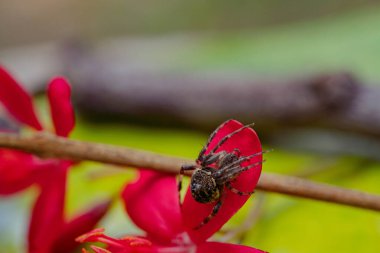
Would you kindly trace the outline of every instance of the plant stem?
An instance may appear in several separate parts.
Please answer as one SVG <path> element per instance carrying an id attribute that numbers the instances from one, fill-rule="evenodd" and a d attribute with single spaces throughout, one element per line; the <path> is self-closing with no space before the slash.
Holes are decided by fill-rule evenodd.
<path id="1" fill-rule="evenodd" d="M 150 152 L 134 149 L 103 144 L 72 140 L 45 133 L 36 134 L 29 136 L 7 133 L 0 133 L 0 147 L 21 150 L 35 154 L 42 157 L 57 158 L 81 161 L 82 160 L 87 160 L 124 166 L 150 169 L 168 173 L 178 174 L 181 165 L 194 163 L 193 161 L 186 159 L 162 155 Z M 380 211 L 380 196 L 354 190 L 346 189 L 326 184 L 313 182 L 308 180 L 291 176 L 287 176 L 270 173 L 263 173 L 257 186 L 260 190 L 319 200 L 368 209 Z"/>

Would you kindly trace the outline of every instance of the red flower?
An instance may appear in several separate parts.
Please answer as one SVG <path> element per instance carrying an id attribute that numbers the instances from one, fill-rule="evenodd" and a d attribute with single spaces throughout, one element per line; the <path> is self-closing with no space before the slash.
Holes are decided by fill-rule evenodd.
<path id="1" fill-rule="evenodd" d="M 0 194 L 5 195 L 11 194 L 24 189 L 34 183 L 42 182 L 46 178 L 49 180 L 50 173 L 46 173 L 46 169 L 50 170 L 51 167 L 63 167 L 57 164 L 57 160 L 50 159 L 46 160 L 42 160 L 30 154 L 24 152 L 2 149 L 0 151 L 0 172 L 2 176 L 0 179 Z M 8 111 L 11 117 L 15 118 L 21 125 L 29 126 L 40 132 L 43 128 L 36 115 L 32 98 L 16 81 L 5 69 L 0 66 L 0 100 Z M 48 94 L 53 122 L 57 134 L 66 138 L 74 126 L 74 112 L 70 100 L 70 87 L 66 80 L 62 78 L 55 78 L 50 83 L 48 87 Z"/>
<path id="2" fill-rule="evenodd" d="M 134 183 L 127 185 L 122 195 L 125 202 L 126 210 L 136 225 L 146 232 L 146 237 L 127 237 L 116 239 L 104 235 L 103 230 L 95 230 L 79 238 L 79 242 L 101 242 L 107 245 L 107 250 L 94 246 L 90 246 L 94 252 L 109 252 L 113 253 L 132 252 L 196 252 L 200 253 L 207 252 L 246 252 L 257 253 L 262 251 L 245 246 L 206 241 L 209 237 L 219 230 L 242 206 L 247 200 L 249 196 L 240 196 L 227 190 L 224 203 L 215 217 L 199 229 L 193 229 L 210 214 L 215 203 L 207 204 L 202 204 L 195 201 L 188 190 L 181 209 L 179 202 L 176 181 L 174 176 L 156 172 L 141 170 L 139 179 Z M 245 156 L 262 152 L 261 145 L 255 132 L 248 128 L 228 139 L 218 150 L 232 151 L 236 148 L 240 149 L 241 155 Z M 243 191 L 253 191 L 261 174 L 261 164 L 243 173 L 234 181 L 234 186 Z M 207 149 L 206 154 L 226 135 L 242 127 L 242 123 L 232 120 L 225 123 L 218 131 Z M 258 155 L 243 165 L 253 164 L 262 160 L 262 156 Z"/>
<path id="3" fill-rule="evenodd" d="M 37 184 L 40 189 L 40 193 L 33 208 L 29 230 L 29 253 L 70 252 L 77 246 L 74 239 L 79 235 L 93 228 L 108 209 L 109 203 L 104 203 L 79 216 L 70 222 L 64 221 L 64 208 L 68 168 L 72 165 L 72 161 L 53 159 L 44 160 L 30 154 L 18 151 L 4 149 L 0 149 L 0 194 L 8 195 L 24 189 L 32 184 Z M 0 66 L 0 100 L 12 117 L 16 119 L 19 123 L 39 131 L 44 130 L 36 115 L 32 98 L 5 69 Z M 56 134 L 66 138 L 75 126 L 75 117 L 70 99 L 71 87 L 64 78 L 56 77 L 49 83 L 47 91 L 51 112 L 52 121 Z"/>

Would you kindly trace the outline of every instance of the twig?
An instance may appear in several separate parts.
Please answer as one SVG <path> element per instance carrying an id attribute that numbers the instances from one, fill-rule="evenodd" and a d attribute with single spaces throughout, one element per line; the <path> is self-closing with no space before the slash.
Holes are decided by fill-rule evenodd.
<path id="1" fill-rule="evenodd" d="M 192 163 L 191 160 L 184 159 L 162 155 L 140 150 L 103 144 L 93 143 L 68 139 L 42 133 L 29 136 L 23 136 L 15 134 L 0 133 L 0 147 L 16 149 L 30 152 L 43 157 L 51 157 L 74 160 L 87 160 L 133 167 L 145 168 L 170 173 L 178 173 L 180 166 L 185 163 Z M 290 176 L 286 176 L 269 173 L 263 173 L 256 189 L 312 199 L 325 201 L 379 211 L 380 211 L 380 196 L 353 190 L 345 189 L 325 184 L 312 182 L 307 180 Z"/>
<path id="2" fill-rule="evenodd" d="M 243 223 L 237 227 L 226 232 L 218 241 L 225 242 L 233 242 L 232 239 L 238 239 L 237 243 L 241 244 L 245 238 L 246 234 L 249 230 L 253 229 L 263 212 L 264 203 L 266 198 L 266 194 L 262 192 L 255 194 L 255 198 L 254 205 L 252 205 L 249 211 L 247 216 L 245 218 Z M 337 163 L 334 159 L 329 161 L 320 162 L 318 163 L 312 162 L 312 164 L 300 171 L 290 174 L 299 178 L 307 178 L 324 171 L 329 170 Z"/>

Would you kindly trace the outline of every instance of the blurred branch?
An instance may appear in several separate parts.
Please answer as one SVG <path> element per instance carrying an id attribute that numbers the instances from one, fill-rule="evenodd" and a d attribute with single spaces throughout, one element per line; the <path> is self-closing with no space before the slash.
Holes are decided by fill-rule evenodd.
<path id="1" fill-rule="evenodd" d="M 133 73 L 112 68 L 112 64 L 107 67 L 82 69 L 76 65 L 76 70 L 68 73 L 75 84 L 75 100 L 80 111 L 95 118 L 115 116 L 113 118 L 149 120 L 154 123 L 189 125 L 207 129 L 223 121 L 227 118 L 233 118 L 246 122 L 254 121 L 260 123 L 261 132 L 271 133 L 277 128 L 300 126 L 320 126 L 335 129 L 341 129 L 371 135 L 380 136 L 379 128 L 380 124 L 380 110 L 377 105 L 377 100 L 380 96 L 380 90 L 363 87 L 349 74 L 341 73 L 303 78 L 270 79 L 264 80 L 251 77 L 232 77 L 225 74 L 212 75 L 190 74 L 170 74 L 142 72 Z M 373 112 L 372 116 L 362 114 L 369 110 Z M 372 124 L 363 124 L 370 120 Z"/>
<path id="2" fill-rule="evenodd" d="M 81 112 L 96 119 L 104 117 L 108 120 L 117 118 L 132 121 L 139 121 L 158 124 L 191 126 L 209 130 L 227 118 L 233 118 L 243 122 L 261 122 L 255 126 L 264 135 L 281 135 L 287 129 L 315 127 L 344 131 L 365 136 L 380 138 L 380 108 L 378 104 L 380 97 L 380 87 L 366 85 L 349 73 L 342 72 L 308 76 L 292 76 L 272 78 L 233 72 L 199 73 L 169 71 L 176 63 L 167 59 L 180 51 L 174 51 L 199 43 L 202 37 L 186 37 L 176 38 L 170 37 L 159 40 L 137 40 L 121 38 L 103 41 L 92 47 L 73 41 L 57 44 L 49 43 L 31 47 L 17 48 L 0 52 L 2 63 L 7 65 L 23 83 L 30 85 L 29 89 L 36 92 L 41 91 L 41 81 L 50 79 L 53 74 L 66 74 L 73 83 L 75 102 Z M 35 59 L 32 64 L 28 59 Z"/>
<path id="3" fill-rule="evenodd" d="M 6 148 L 11 148 L 33 153 L 43 157 L 53 157 L 62 159 L 79 160 L 89 160 L 99 162 L 156 170 L 164 172 L 177 174 L 181 165 L 194 162 L 190 160 L 167 156 L 129 148 L 67 139 L 44 133 L 37 134 L 30 136 L 23 136 L 15 134 L 0 133 L 0 146 Z M 270 173 L 263 173 L 256 189 L 312 199 L 325 201 L 379 211 L 380 211 L 380 196 L 353 190 L 345 189 L 325 184 L 312 182 L 304 179 L 288 176 L 279 175 Z"/>
<path id="4" fill-rule="evenodd" d="M 211 128 L 228 118 L 233 118 L 243 122 L 260 122 L 256 127 L 262 133 L 271 134 L 288 128 L 301 127 L 320 127 L 335 130 L 340 130 L 380 138 L 380 108 L 378 104 L 380 97 L 380 88 L 364 85 L 350 73 L 341 72 L 302 77 L 293 76 L 273 78 L 266 78 L 234 72 L 200 73 L 180 73 L 166 72 L 157 67 L 155 72 L 150 65 L 154 64 L 146 61 L 147 67 L 134 67 L 129 58 L 115 55 L 122 55 L 123 44 L 119 44 L 119 48 L 103 48 L 100 55 L 96 51 L 89 53 L 74 47 L 67 50 L 66 57 L 66 71 L 75 85 L 74 98 L 79 110 L 95 119 L 112 117 L 127 120 L 139 120 L 156 124 L 160 123 L 170 125 L 178 124 L 206 129 Z"/>

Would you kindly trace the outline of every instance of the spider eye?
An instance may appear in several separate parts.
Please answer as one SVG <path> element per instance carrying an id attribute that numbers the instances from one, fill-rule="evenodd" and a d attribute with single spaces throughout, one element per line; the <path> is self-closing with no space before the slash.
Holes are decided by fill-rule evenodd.
<path id="1" fill-rule="evenodd" d="M 191 186 L 191 191 L 196 192 L 200 191 L 202 187 L 201 185 L 197 183 L 193 183 Z"/>

